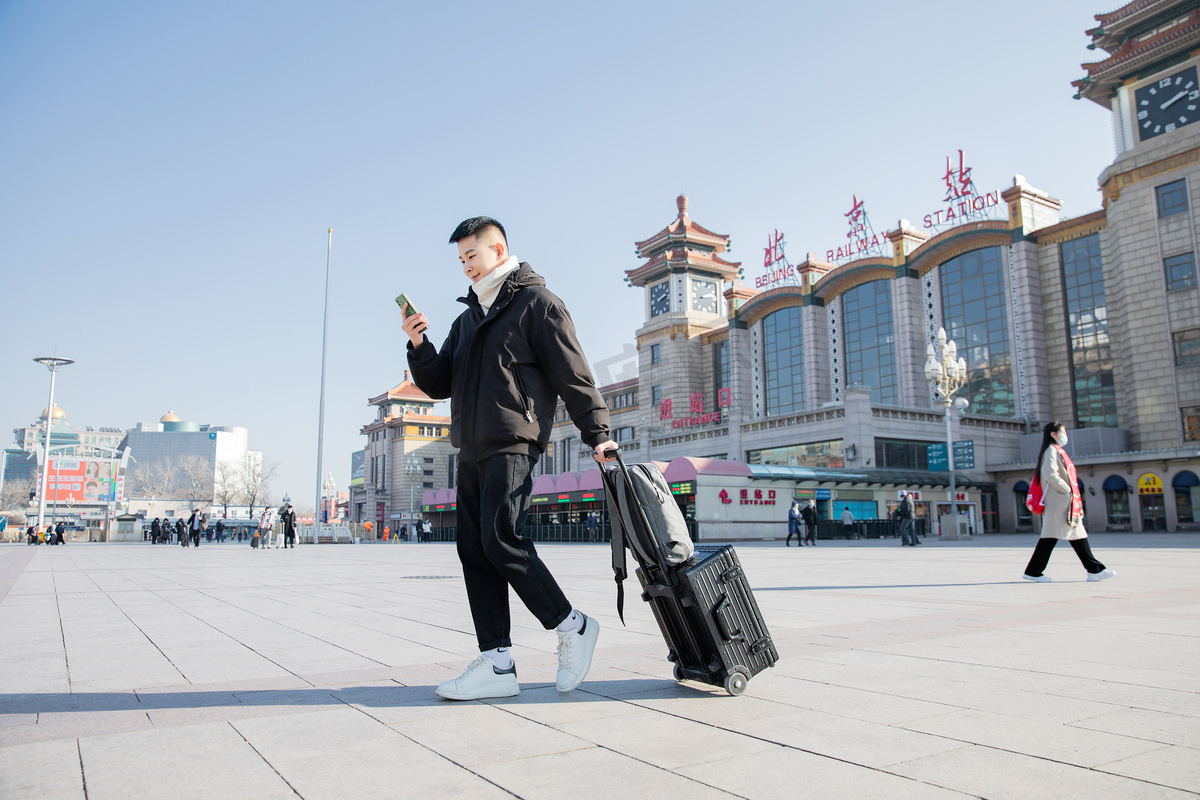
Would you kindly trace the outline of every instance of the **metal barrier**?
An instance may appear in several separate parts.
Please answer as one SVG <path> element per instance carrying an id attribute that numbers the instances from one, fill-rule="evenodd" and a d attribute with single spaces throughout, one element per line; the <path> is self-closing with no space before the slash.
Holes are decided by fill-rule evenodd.
<path id="1" fill-rule="evenodd" d="M 817 524 L 817 538 L 829 540 L 839 539 L 880 538 L 899 537 L 900 527 L 899 519 L 865 519 L 855 521 L 849 529 L 839 520 L 819 520 Z M 927 525 L 925 519 L 913 519 L 914 533 L 919 537 L 927 535 Z"/>

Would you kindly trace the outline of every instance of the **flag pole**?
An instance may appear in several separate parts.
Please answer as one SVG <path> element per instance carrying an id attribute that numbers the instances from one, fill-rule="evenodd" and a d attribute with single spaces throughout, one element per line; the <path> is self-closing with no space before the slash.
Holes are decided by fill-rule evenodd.
<path id="1" fill-rule="evenodd" d="M 328 232 L 324 311 L 323 327 L 319 413 L 317 457 L 316 470 L 316 500 L 314 506 L 314 531 L 313 544 L 317 543 L 316 527 L 319 523 L 319 518 L 321 511 L 322 469 L 325 393 L 326 361 L 328 321 L 328 305 L 330 266 L 332 242 L 332 228 Z"/>

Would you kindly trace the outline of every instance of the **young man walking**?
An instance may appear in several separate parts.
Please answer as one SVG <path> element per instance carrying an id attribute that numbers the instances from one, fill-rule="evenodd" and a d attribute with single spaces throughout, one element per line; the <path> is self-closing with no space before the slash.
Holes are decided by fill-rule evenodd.
<path id="1" fill-rule="evenodd" d="M 597 461 L 618 445 L 609 439 L 609 412 L 596 388 L 569 315 L 561 300 L 547 289 L 543 278 L 510 254 L 504 228 L 490 217 L 476 217 L 460 223 L 449 240 L 457 246 L 462 267 L 472 286 L 461 300 L 467 307 L 453 323 L 440 351 L 422 333 L 429 324 L 421 312 L 405 318 L 403 329 L 409 337 L 408 359 L 414 383 L 433 399 L 451 398 L 451 441 L 459 450 L 457 502 L 457 551 L 462 564 L 470 609 L 481 653 L 458 678 L 441 683 L 435 692 L 443 698 L 459 700 L 514 696 L 520 691 L 510 651 L 509 586 L 546 629 L 558 631 L 557 689 L 566 693 L 580 685 L 589 670 L 599 631 L 598 622 L 574 609 L 523 531 L 529 508 L 533 468 L 547 445 L 559 396 Z"/>

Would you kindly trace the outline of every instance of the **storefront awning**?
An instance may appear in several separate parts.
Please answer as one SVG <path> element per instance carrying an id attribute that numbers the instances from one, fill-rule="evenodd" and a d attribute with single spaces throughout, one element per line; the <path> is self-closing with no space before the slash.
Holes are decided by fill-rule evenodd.
<path id="1" fill-rule="evenodd" d="M 1200 486 L 1200 479 L 1193 473 L 1189 471 L 1182 471 L 1175 476 L 1172 481 L 1172 486 L 1176 488 L 1186 488 L 1196 486 Z"/>
<path id="2" fill-rule="evenodd" d="M 1114 475 L 1107 478 L 1102 485 L 1102 490 L 1107 492 L 1110 491 L 1126 491 L 1128 487 L 1127 483 L 1121 476 Z"/>
<path id="3" fill-rule="evenodd" d="M 842 483 L 857 483 L 902 486 L 949 486 L 949 473 L 912 470 L 817 468 L 750 464 L 749 468 L 752 478 L 759 479 L 808 481 L 833 484 Z M 962 488 L 995 488 L 993 481 L 981 481 L 956 472 L 956 486 Z"/>

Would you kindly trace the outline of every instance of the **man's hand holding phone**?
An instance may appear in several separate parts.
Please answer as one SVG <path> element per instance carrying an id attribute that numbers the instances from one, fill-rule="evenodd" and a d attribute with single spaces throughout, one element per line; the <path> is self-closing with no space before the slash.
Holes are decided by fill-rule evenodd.
<path id="1" fill-rule="evenodd" d="M 424 314 L 418 311 L 406 294 L 401 294 L 395 299 L 404 316 L 403 330 L 409 337 L 414 347 L 420 346 L 424 339 L 424 332 L 428 327 L 428 323 Z"/>

